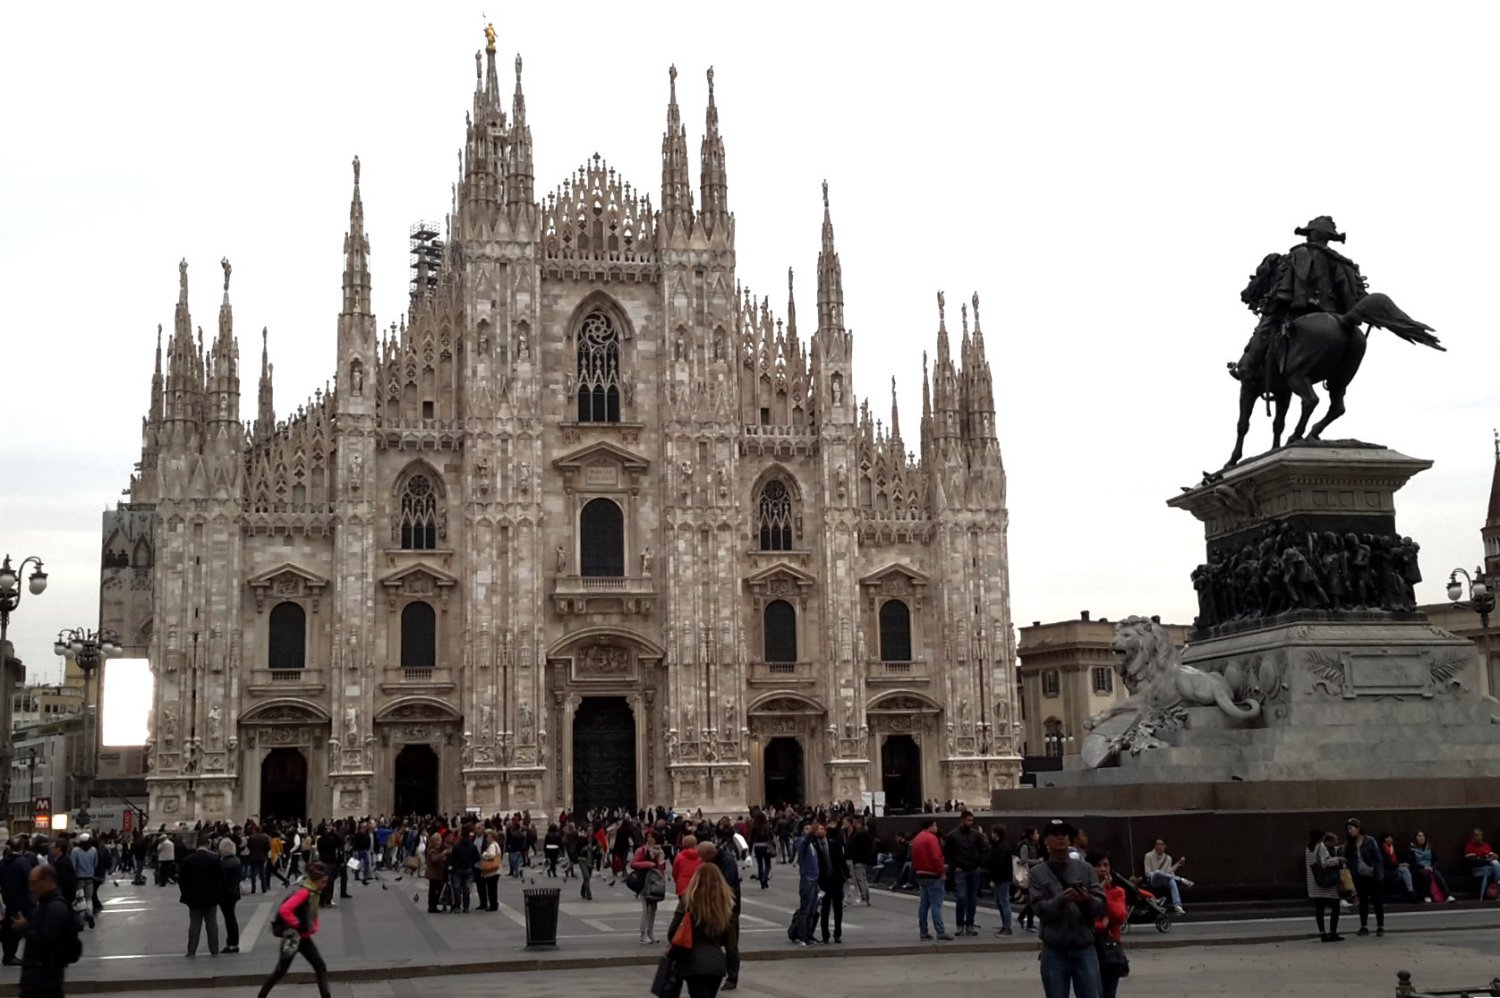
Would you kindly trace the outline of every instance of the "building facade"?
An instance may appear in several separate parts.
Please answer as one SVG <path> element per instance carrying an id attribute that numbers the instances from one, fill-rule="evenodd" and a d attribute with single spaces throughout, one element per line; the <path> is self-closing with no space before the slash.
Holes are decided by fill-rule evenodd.
<path id="1" fill-rule="evenodd" d="M 1088 719 L 1130 696 L 1119 675 L 1118 657 L 1113 648 L 1115 624 L 1107 619 L 1094 620 L 1087 610 L 1076 619 L 1045 623 L 1039 622 L 1020 628 L 1018 680 L 1024 736 L 1023 754 L 1029 758 L 1042 757 L 1056 759 L 1081 752 Z M 1183 646 L 1192 628 L 1186 625 L 1163 625 L 1176 645 Z"/>
<path id="2" fill-rule="evenodd" d="M 924 375 L 919 457 L 907 450 L 893 396 L 888 426 L 853 394 L 855 338 L 845 326 L 841 274 L 826 184 L 812 334 L 798 318 L 790 283 L 783 317 L 737 282 L 725 152 L 710 83 L 696 204 L 672 70 L 657 206 L 595 156 L 545 198 L 533 193 L 533 151 L 518 59 L 507 113 L 492 40 L 476 66 L 478 77 L 446 239 L 431 226 L 414 227 L 410 310 L 384 329 L 371 312 L 369 256 L 357 162 L 344 251 L 343 304 L 328 346 L 337 371 L 330 390 L 278 421 L 264 333 L 253 423 L 241 424 L 241 370 L 225 260 L 216 335 L 195 341 L 185 261 L 172 333 L 158 355 L 138 472 L 119 514 L 132 528 L 104 546 L 125 616 L 149 592 L 149 614 L 109 625 L 146 643 L 157 681 L 148 781 L 152 821 L 297 814 L 332 815 L 666 804 L 728 813 L 759 801 L 852 799 L 883 788 L 892 807 L 936 796 L 981 799 L 1019 774 L 1007 564 L 1005 486 L 977 294 L 953 350 L 940 294 L 935 362 Z"/>

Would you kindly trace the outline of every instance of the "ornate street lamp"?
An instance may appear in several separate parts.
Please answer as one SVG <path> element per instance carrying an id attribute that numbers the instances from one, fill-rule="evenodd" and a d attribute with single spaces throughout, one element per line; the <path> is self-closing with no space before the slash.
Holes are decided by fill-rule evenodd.
<path id="1" fill-rule="evenodd" d="M 84 677 L 84 738 L 86 749 L 85 768 L 80 796 L 83 805 L 87 806 L 92 789 L 96 758 L 96 749 L 93 732 L 96 726 L 91 725 L 89 694 L 90 681 L 106 660 L 123 654 L 117 637 L 111 630 L 97 631 L 85 628 L 74 628 L 61 631 L 53 647 L 56 654 L 77 664 Z"/>
<path id="2" fill-rule="evenodd" d="M 1488 578 L 1480 568 L 1476 568 L 1472 576 L 1462 568 L 1457 568 L 1452 571 L 1447 587 L 1447 596 L 1455 606 L 1469 608 L 1480 615 L 1483 637 L 1485 671 L 1487 680 L 1490 664 L 1490 642 L 1489 619 L 1496 606 L 1496 598 L 1493 581 Z M 1464 600 L 1464 583 L 1468 586 L 1468 599 Z M 1458 580 L 1461 575 L 1465 583 Z"/>
<path id="3" fill-rule="evenodd" d="M 41 559 L 35 556 L 26 557 L 14 568 L 8 552 L 0 563 L 0 695 L 0 743 L 0 774 L 5 775 L 0 787 L 0 837 L 7 838 L 10 804 L 11 767 L 13 754 L 12 723 L 14 693 L 21 677 L 14 667 L 20 664 L 13 657 L 7 638 L 10 615 L 22 600 L 23 592 L 19 584 L 21 575 L 30 564 L 32 568 L 27 588 L 32 595 L 40 595 L 45 591 L 48 579 Z"/>

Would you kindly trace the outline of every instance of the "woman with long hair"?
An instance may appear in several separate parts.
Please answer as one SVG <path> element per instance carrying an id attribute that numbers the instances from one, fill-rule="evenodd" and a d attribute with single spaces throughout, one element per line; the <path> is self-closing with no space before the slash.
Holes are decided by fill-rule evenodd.
<path id="1" fill-rule="evenodd" d="M 1307 897 L 1315 904 L 1315 918 L 1321 941 L 1326 942 L 1341 942 L 1345 939 L 1337 933 L 1340 912 L 1339 889 L 1336 883 L 1329 887 L 1317 881 L 1320 872 L 1327 878 L 1329 870 L 1335 877 L 1344 860 L 1336 854 L 1337 837 L 1331 832 L 1325 834 L 1322 830 L 1315 829 L 1309 832 L 1308 843 L 1305 853 L 1305 868 Z M 1328 920 L 1325 928 L 1325 912 Z"/>
<path id="2" fill-rule="evenodd" d="M 1456 899 L 1449 890 L 1445 880 L 1434 864 L 1432 848 L 1425 832 L 1418 829 L 1409 847 L 1410 869 L 1416 879 L 1415 892 L 1427 903 L 1437 900 L 1444 900 L 1448 903 L 1454 903 Z"/>
<path id="3" fill-rule="evenodd" d="M 730 964 L 738 962 L 738 942 L 733 923 L 734 894 L 717 865 L 704 862 L 692 875 L 670 927 L 668 938 L 673 939 L 684 919 L 691 919 L 692 946 L 684 952 L 674 946 L 674 954 L 682 964 L 682 976 L 689 998 L 713 998 L 719 991 Z"/>
<path id="4" fill-rule="evenodd" d="M 657 839 L 655 830 L 648 827 L 645 832 L 645 841 L 634 853 L 629 865 L 632 872 L 641 871 L 640 887 L 635 890 L 642 905 L 640 928 L 640 944 L 655 944 L 654 928 L 658 903 L 665 898 L 665 881 L 666 859 Z"/>

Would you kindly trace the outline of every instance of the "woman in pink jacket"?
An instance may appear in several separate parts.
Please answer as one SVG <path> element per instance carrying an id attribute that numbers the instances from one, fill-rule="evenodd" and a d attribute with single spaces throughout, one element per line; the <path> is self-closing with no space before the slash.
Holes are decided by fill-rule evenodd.
<path id="1" fill-rule="evenodd" d="M 287 972 L 295 956 L 300 953 L 307 959 L 316 976 L 320 998 L 330 998 L 326 964 L 312 939 L 319 927 L 318 910 L 320 896 L 329 884 L 329 871 L 321 862 L 311 862 L 308 867 L 306 876 L 297 889 L 282 902 L 272 924 L 281 941 L 278 963 L 260 989 L 259 998 L 265 998 Z"/>

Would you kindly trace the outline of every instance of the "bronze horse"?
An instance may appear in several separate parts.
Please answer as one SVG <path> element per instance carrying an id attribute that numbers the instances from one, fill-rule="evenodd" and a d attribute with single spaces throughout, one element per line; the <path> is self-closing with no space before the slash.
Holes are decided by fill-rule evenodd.
<path id="1" fill-rule="evenodd" d="M 1346 389 L 1357 373 L 1366 350 L 1368 331 L 1360 326 L 1383 327 L 1406 341 L 1446 351 L 1428 326 L 1411 318 L 1382 293 L 1371 293 L 1359 301 L 1344 315 L 1327 312 L 1308 313 L 1292 321 L 1283 342 L 1270 345 L 1272 360 L 1267 364 L 1230 365 L 1241 381 L 1237 443 L 1225 468 L 1240 462 L 1254 404 L 1263 397 L 1274 401 L 1273 448 L 1279 448 L 1291 397 L 1295 393 L 1302 401 L 1299 420 L 1287 443 L 1319 438 L 1325 428 L 1345 412 L 1344 399 Z M 1329 394 L 1329 411 L 1308 430 L 1306 424 L 1321 400 L 1312 386 L 1323 381 Z"/>

